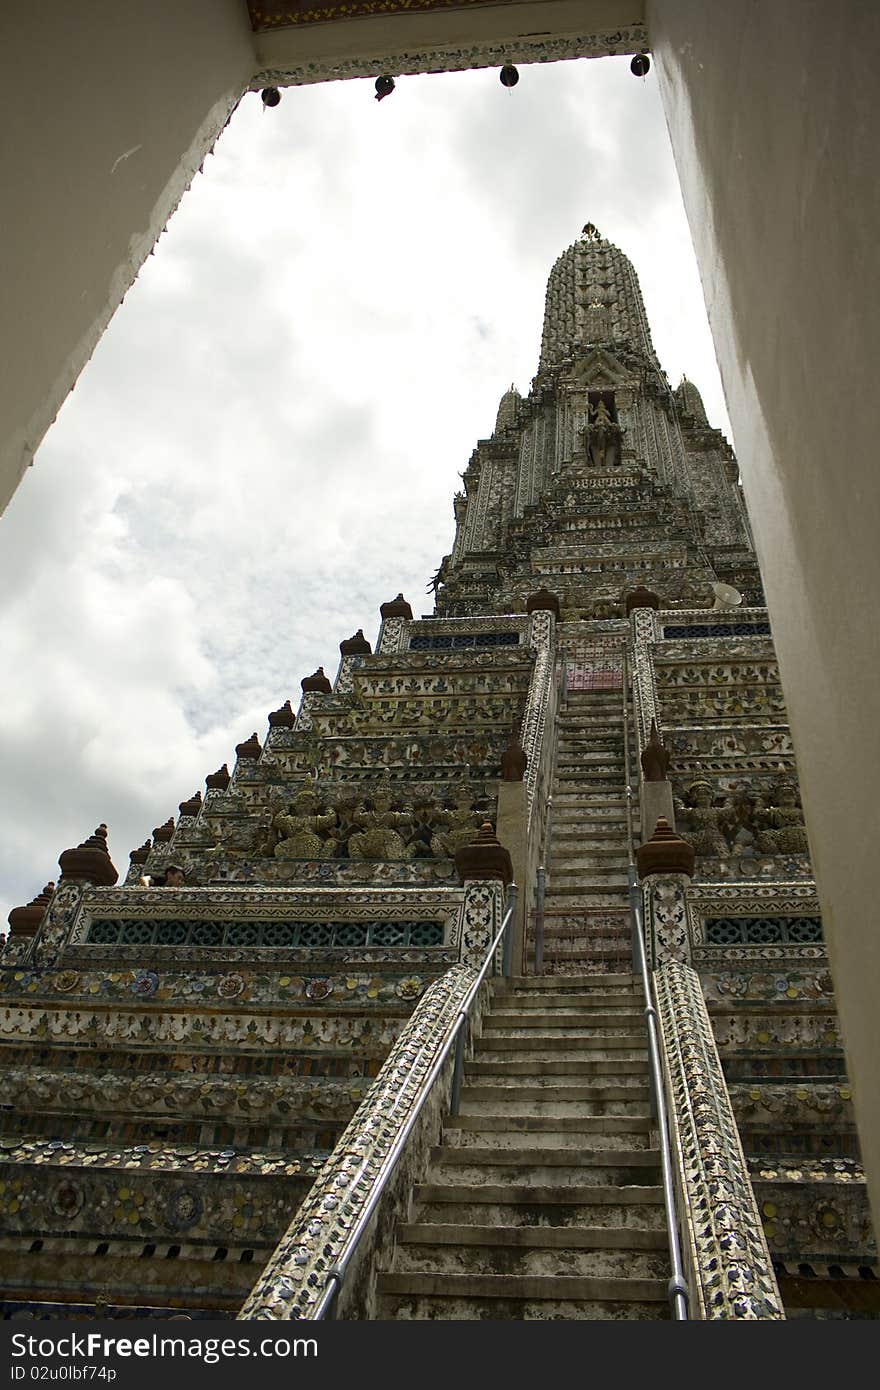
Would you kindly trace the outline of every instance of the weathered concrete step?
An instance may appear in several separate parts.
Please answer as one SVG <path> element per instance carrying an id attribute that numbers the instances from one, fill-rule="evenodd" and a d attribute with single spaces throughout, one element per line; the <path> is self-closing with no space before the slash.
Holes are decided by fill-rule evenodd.
<path id="1" fill-rule="evenodd" d="M 515 994 L 551 991 L 555 998 L 575 992 L 583 992 L 590 995 L 601 992 L 619 989 L 630 990 L 641 996 L 642 990 L 641 980 L 636 979 L 630 971 L 604 975 L 600 980 L 591 975 L 573 976 L 564 982 L 549 984 L 539 976 L 529 975 L 512 976 L 507 980 L 497 980 L 494 984 L 494 994 Z"/>
<path id="2" fill-rule="evenodd" d="M 460 1131 L 474 1134 L 492 1131 L 521 1134 L 546 1133 L 560 1136 L 589 1134 L 598 1136 L 648 1134 L 652 1128 L 650 1116 L 592 1116 L 551 1115 L 536 1113 L 531 1107 L 528 1113 L 520 1112 L 498 1113 L 493 1106 L 487 1106 L 479 1111 L 458 1115 L 445 1121 L 443 1128 L 444 1134 Z"/>
<path id="3" fill-rule="evenodd" d="M 394 1275 L 407 1273 L 469 1277 L 503 1276 L 513 1280 L 536 1279 L 622 1279 L 627 1280 L 668 1279 L 669 1257 L 661 1250 L 623 1250 L 605 1247 L 593 1248 L 568 1248 L 551 1244 L 541 1247 L 504 1245 L 499 1243 L 453 1243 L 399 1242 L 394 1257 Z"/>
<path id="4" fill-rule="evenodd" d="M 487 1059 L 475 1058 L 467 1063 L 467 1076 L 555 1076 L 562 1077 L 568 1075 L 588 1076 L 592 1078 L 606 1077 L 611 1081 L 625 1074 L 648 1075 L 647 1055 L 634 1057 L 616 1052 L 609 1056 L 579 1052 L 573 1057 L 556 1055 L 545 1058 L 538 1057 L 529 1049 L 521 1055 L 498 1053 L 485 1055 Z"/>
<path id="5" fill-rule="evenodd" d="M 625 836 L 608 836 L 601 838 L 581 832 L 575 831 L 567 834 L 554 833 L 551 842 L 553 864 L 574 857 L 583 857 L 600 861 L 613 858 L 626 860 L 626 843 Z"/>
<path id="6" fill-rule="evenodd" d="M 552 1300 L 537 1301 L 511 1298 L 477 1298 L 452 1295 L 444 1297 L 388 1295 L 381 1295 L 377 1301 L 377 1319 L 385 1321 L 553 1321 L 611 1321 L 615 1322 L 661 1320 L 669 1318 L 668 1305 L 655 1302 L 638 1301 Z"/>
<path id="7" fill-rule="evenodd" d="M 523 1029 L 501 1034 L 484 1033 L 477 1043 L 474 1051 L 478 1054 L 503 1052 L 512 1053 L 524 1053 L 536 1057 L 545 1052 L 600 1053 L 606 1051 L 615 1053 L 621 1050 L 639 1052 L 647 1047 L 644 1031 L 621 1031 L 615 1034 L 574 1030 L 562 1034 L 538 1033 Z"/>
<path id="8" fill-rule="evenodd" d="M 602 1108 L 611 1105 L 640 1105 L 649 1101 L 649 1088 L 638 1075 L 625 1074 L 607 1082 L 594 1078 L 586 1084 L 559 1077 L 551 1082 L 504 1076 L 492 1081 L 464 1082 L 461 1093 L 462 1113 L 471 1113 L 471 1106 L 491 1103 L 491 1108 L 499 1113 L 507 1113 L 507 1105 L 515 1107 L 520 1097 L 530 1102 L 530 1111 L 539 1114 L 553 1114 L 557 1108 L 561 1116 L 572 1114 L 597 1115 L 618 1113 Z M 581 1112 L 580 1106 L 588 1107 Z"/>
<path id="9" fill-rule="evenodd" d="M 430 1154 L 431 1164 L 443 1169 L 480 1166 L 487 1167 L 523 1168 L 532 1174 L 538 1167 L 557 1167 L 573 1172 L 599 1168 L 634 1169 L 656 1169 L 660 1161 L 659 1150 L 643 1147 L 626 1148 L 622 1145 L 614 1150 L 604 1147 L 580 1147 L 574 1150 L 567 1146 L 541 1148 L 538 1162 L 533 1145 L 523 1145 L 521 1136 L 518 1148 L 505 1149 L 476 1145 L 466 1147 L 442 1144 L 431 1149 Z M 581 1181 L 590 1180 L 582 1176 Z"/>
<path id="10" fill-rule="evenodd" d="M 618 988 L 607 992 L 598 988 L 594 991 L 580 990 L 577 985 L 563 992 L 555 990 L 548 981 L 543 981 L 543 989 L 538 988 L 507 993 L 496 992 L 493 1007 L 502 1011 L 544 1011 L 552 1014 L 569 1010 L 591 1014 L 618 1008 L 632 1012 L 642 1010 L 643 994 Z"/>
<path id="11" fill-rule="evenodd" d="M 551 837 L 551 853 L 554 861 L 558 856 L 573 852 L 606 857 L 615 853 L 623 856 L 626 861 L 626 831 L 623 826 L 612 831 L 607 827 L 603 827 L 600 833 L 596 833 L 592 824 L 584 824 L 574 821 L 554 824 Z"/>
<path id="12" fill-rule="evenodd" d="M 627 1021 L 598 1024 L 592 1026 L 580 1024 L 532 1025 L 527 1021 L 497 1025 L 494 1019 L 484 1021 L 482 1040 L 488 1048 L 502 1050 L 524 1047 L 530 1050 L 534 1046 L 542 1048 L 548 1043 L 554 1049 L 561 1039 L 564 1047 L 573 1048 L 582 1044 L 588 1047 L 639 1047 L 645 1031 L 639 1027 L 639 1018 L 627 1025 Z"/>
<path id="13" fill-rule="evenodd" d="M 648 1149 L 652 1141 L 651 1121 L 647 1116 L 640 1119 L 622 1117 L 628 1128 L 609 1132 L 583 1128 L 589 1121 L 583 1118 L 564 1119 L 557 1116 L 531 1117 L 544 1119 L 545 1126 L 521 1124 L 523 1116 L 492 1116 L 477 1113 L 457 1117 L 456 1123 L 444 1125 L 442 1139 L 443 1147 L 513 1151 L 518 1149 L 535 1155 L 535 1162 L 543 1161 L 540 1155 L 551 1150 L 566 1150 L 578 1155 L 586 1141 L 591 1150 L 613 1152 L 623 1144 L 629 1149 Z"/>
<path id="14" fill-rule="evenodd" d="M 599 1186 L 552 1188 L 536 1193 L 534 1187 L 524 1198 L 520 1187 L 511 1188 L 508 1183 L 487 1187 L 483 1184 L 450 1184 L 424 1184 L 416 1190 L 418 1221 L 428 1223 L 452 1223 L 463 1226 L 486 1225 L 509 1228 L 584 1230 L 601 1227 L 615 1232 L 656 1231 L 666 1234 L 666 1220 L 661 1188 L 627 1186 L 619 1189 Z M 646 1198 L 643 1194 L 652 1192 L 657 1195 Z"/>
<path id="15" fill-rule="evenodd" d="M 490 1245 L 521 1248 L 537 1248 L 649 1250 L 664 1250 L 668 1247 L 665 1231 L 633 1228 L 550 1226 L 499 1226 L 450 1223 L 426 1223 L 415 1222 L 398 1226 L 397 1244 L 423 1244 L 436 1245 L 451 1244 Z"/>
<path id="16" fill-rule="evenodd" d="M 569 1008 L 550 1010 L 532 1005 L 513 1010 L 507 1005 L 504 1011 L 495 1010 L 483 1019 L 483 1031 L 505 1028 L 546 1027 L 552 1029 L 573 1028 L 618 1028 L 628 1026 L 634 1031 L 643 1023 L 643 1013 L 637 1009 L 619 1010 L 596 1007 L 590 1010 L 577 1010 Z"/>
<path id="17" fill-rule="evenodd" d="M 441 1298 L 485 1298 L 505 1300 L 592 1301 L 635 1301 L 664 1303 L 666 1296 L 666 1282 L 662 1279 L 583 1278 L 574 1276 L 520 1277 L 500 1275 L 466 1275 L 405 1272 L 379 1274 L 376 1291 L 382 1295 L 398 1294 L 409 1298 L 426 1295 Z"/>

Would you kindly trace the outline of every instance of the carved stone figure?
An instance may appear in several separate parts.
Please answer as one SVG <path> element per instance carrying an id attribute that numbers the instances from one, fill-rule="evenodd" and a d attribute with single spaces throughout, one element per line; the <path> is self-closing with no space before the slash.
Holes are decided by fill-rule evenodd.
<path id="1" fill-rule="evenodd" d="M 372 797 L 372 805 L 368 806 L 365 802 L 360 803 L 352 815 L 352 822 L 361 829 L 352 834 L 348 842 L 349 856 L 354 859 L 409 860 L 415 855 L 417 847 L 416 843 L 408 843 L 400 833 L 401 829 L 413 830 L 413 814 L 407 810 L 395 811 L 391 809 L 393 798 L 387 786 L 380 786 Z"/>
<path id="2" fill-rule="evenodd" d="M 325 833 L 337 824 L 337 815 L 334 809 L 322 810 L 316 793 L 311 784 L 305 784 L 298 793 L 289 810 L 278 812 L 272 821 L 272 833 L 267 845 L 271 844 L 274 834 L 274 845 L 269 851 L 277 858 L 306 859 L 332 858 L 338 846 L 338 840 Z"/>
<path id="3" fill-rule="evenodd" d="M 469 787 L 462 787 L 457 791 L 454 809 L 437 809 L 430 813 L 431 824 L 448 827 L 433 834 L 431 841 L 431 853 L 438 858 L 453 858 L 458 849 L 473 842 L 476 833 L 484 822 L 485 814 L 474 810 L 474 797 Z"/>
<path id="4" fill-rule="evenodd" d="M 685 820 L 688 832 L 687 837 L 698 855 L 730 855 L 731 847 L 725 831 L 731 832 L 736 824 L 736 814 L 734 808 L 727 804 L 721 807 L 714 807 L 714 790 L 710 783 L 697 779 L 687 790 L 688 802 L 676 801 L 676 810 Z"/>
<path id="5" fill-rule="evenodd" d="M 780 779 L 773 789 L 773 802 L 763 810 L 764 825 L 758 836 L 759 847 L 765 854 L 809 854 L 809 848 L 802 810 L 797 804 L 796 786 L 786 779 Z"/>

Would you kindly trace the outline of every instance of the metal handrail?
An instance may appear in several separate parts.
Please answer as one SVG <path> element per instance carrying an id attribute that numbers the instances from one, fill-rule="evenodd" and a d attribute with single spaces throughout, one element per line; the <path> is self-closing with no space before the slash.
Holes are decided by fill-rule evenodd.
<path id="1" fill-rule="evenodd" d="M 633 790 L 630 781 L 628 705 L 628 672 L 627 651 L 624 643 L 623 658 L 623 678 L 624 764 L 626 787 L 628 874 L 629 897 L 632 923 L 633 971 L 642 979 L 645 1001 L 644 1013 L 647 1031 L 652 1097 L 659 1139 L 663 1192 L 667 1221 L 667 1231 L 671 1271 L 667 1291 L 674 1318 L 681 1321 L 689 1320 L 689 1289 L 685 1276 L 681 1251 L 665 1090 L 653 989 L 645 952 L 643 915 L 641 906 L 639 880 L 633 854 L 632 805 Z"/>
<path id="2" fill-rule="evenodd" d="M 508 891 L 508 904 L 501 925 L 488 950 L 479 974 L 462 1002 L 453 1027 L 424 1082 L 418 1099 L 387 1157 L 380 1177 L 352 1230 L 351 1238 L 340 1260 L 328 1271 L 326 1284 L 312 1316 L 312 1321 L 333 1317 L 332 1309 L 342 1286 L 348 1268 L 376 1207 L 396 1167 L 398 1160 L 455 1042 L 456 1050 L 451 1097 L 450 1114 L 454 1116 L 457 1112 L 464 1058 L 464 1034 L 470 1008 L 494 961 L 499 944 L 504 940 L 502 971 L 505 978 L 509 978 L 512 967 L 512 922 L 515 916 L 518 891 L 516 884 L 510 883 Z"/>
<path id="3" fill-rule="evenodd" d="M 553 739 L 551 759 L 547 782 L 549 789 L 546 799 L 542 841 L 542 856 L 536 871 L 535 910 L 535 946 L 534 975 L 543 975 L 544 929 L 545 913 L 546 879 L 551 860 L 551 836 L 553 809 L 553 789 L 555 781 L 558 745 L 558 736 Z M 557 660 L 554 676 L 556 694 L 554 718 L 558 721 L 560 710 L 566 705 L 568 697 L 567 679 L 568 675 L 568 666 L 563 654 L 561 661 Z"/>

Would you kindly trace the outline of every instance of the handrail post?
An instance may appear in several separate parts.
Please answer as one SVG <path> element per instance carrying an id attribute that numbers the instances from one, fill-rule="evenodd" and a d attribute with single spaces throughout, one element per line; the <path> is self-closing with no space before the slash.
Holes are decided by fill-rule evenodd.
<path id="1" fill-rule="evenodd" d="M 538 867 L 536 874 L 536 902 L 535 925 L 535 959 L 534 966 L 536 975 L 543 975 L 543 969 L 545 910 L 546 869 L 543 865 Z"/>
<path id="2" fill-rule="evenodd" d="M 507 911 L 510 919 L 503 938 L 502 963 L 502 975 L 505 980 L 509 980 L 512 974 L 513 952 L 513 946 L 515 930 L 515 924 L 518 896 L 518 889 L 516 883 L 511 883 L 508 890 Z"/>

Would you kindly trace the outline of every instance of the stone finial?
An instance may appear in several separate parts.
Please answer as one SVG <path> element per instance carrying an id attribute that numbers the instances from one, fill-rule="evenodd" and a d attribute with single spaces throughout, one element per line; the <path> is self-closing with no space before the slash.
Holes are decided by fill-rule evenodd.
<path id="1" fill-rule="evenodd" d="M 625 607 L 626 615 L 629 616 L 634 609 L 647 607 L 656 610 L 660 608 L 660 597 L 641 583 L 636 588 L 625 595 Z"/>
<path id="2" fill-rule="evenodd" d="M 205 781 L 207 790 L 226 790 L 231 780 L 227 765 L 225 762 L 218 770 L 206 777 Z"/>
<path id="3" fill-rule="evenodd" d="M 396 617 L 402 617 L 411 620 L 413 617 L 412 610 L 409 604 L 404 598 L 403 594 L 399 593 L 394 600 L 384 603 L 380 605 L 380 615 L 383 621 L 389 618 Z"/>
<path id="4" fill-rule="evenodd" d="M 45 912 L 54 892 L 55 883 L 51 881 L 45 885 L 40 894 L 34 897 L 27 905 L 13 908 L 8 915 L 8 920 L 11 936 L 24 937 L 30 937 L 34 935 L 39 927 Z"/>
<path id="5" fill-rule="evenodd" d="M 168 842 L 173 838 L 175 828 L 175 824 L 173 816 L 160 826 L 154 828 L 152 833 L 154 844 Z"/>
<path id="6" fill-rule="evenodd" d="M 296 722 L 295 715 L 291 707 L 290 700 L 286 700 L 279 708 L 270 712 L 268 716 L 268 721 L 270 728 L 294 728 Z"/>
<path id="7" fill-rule="evenodd" d="M 256 731 L 254 731 L 250 737 L 245 741 L 236 745 L 235 750 L 236 754 L 239 759 L 259 759 L 262 749 Z"/>
<path id="8" fill-rule="evenodd" d="M 468 880 L 500 880 L 506 885 L 513 880 L 513 869 L 510 854 L 499 842 L 490 822 L 485 822 L 472 842 L 457 850 L 454 857 L 456 870 L 461 884 Z"/>
<path id="9" fill-rule="evenodd" d="M 528 761 L 527 756 L 520 744 L 517 729 L 513 728 L 506 749 L 502 755 L 501 764 L 502 780 L 512 782 L 522 782 Z"/>
<path id="10" fill-rule="evenodd" d="M 675 833 L 665 818 L 659 817 L 652 837 L 636 849 L 636 859 L 640 878 L 655 874 L 682 874 L 692 877 L 694 873 L 695 857 L 694 847 Z"/>
<path id="11" fill-rule="evenodd" d="M 560 605 L 558 597 L 543 586 L 527 598 L 526 607 L 526 613 L 530 614 L 537 611 L 552 611 L 558 621 L 560 614 Z"/>
<path id="12" fill-rule="evenodd" d="M 649 738 L 640 756 L 640 760 L 644 778 L 647 782 L 658 782 L 666 779 L 670 762 L 670 754 L 661 740 L 654 719 L 652 719 L 650 729 Z"/>
<path id="13" fill-rule="evenodd" d="M 179 812 L 181 816 L 190 816 L 194 817 L 199 814 L 202 804 L 201 792 L 197 790 L 189 799 L 179 803 Z"/>
<path id="14" fill-rule="evenodd" d="M 358 629 L 353 636 L 340 642 L 339 647 L 341 656 L 354 655 L 365 655 L 373 653 L 370 642 L 364 636 L 363 629 Z"/>
<path id="15" fill-rule="evenodd" d="M 107 826 L 103 823 L 96 828 L 94 833 L 78 846 L 64 851 L 59 858 L 62 880 L 84 882 L 100 886 L 111 886 L 118 881 L 118 873 L 110 858 L 107 843 Z"/>
<path id="16" fill-rule="evenodd" d="M 325 674 L 322 666 L 319 666 L 315 672 L 301 680 L 301 685 L 303 694 L 316 692 L 320 693 L 329 694 L 332 692 L 332 684 Z"/>
<path id="17" fill-rule="evenodd" d="M 133 849 L 130 853 L 130 862 L 137 864 L 145 864 L 148 858 L 152 847 L 150 839 L 147 839 L 139 848 Z"/>

